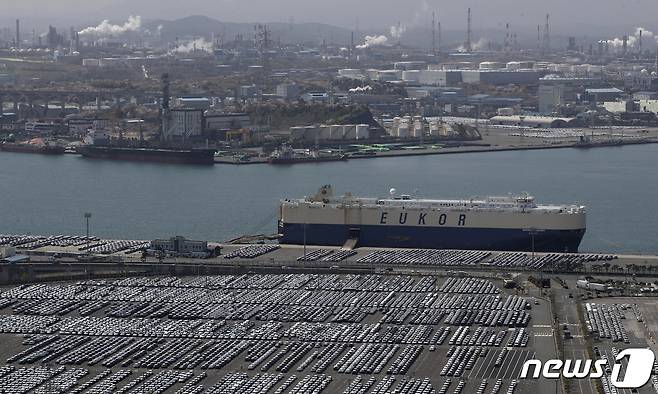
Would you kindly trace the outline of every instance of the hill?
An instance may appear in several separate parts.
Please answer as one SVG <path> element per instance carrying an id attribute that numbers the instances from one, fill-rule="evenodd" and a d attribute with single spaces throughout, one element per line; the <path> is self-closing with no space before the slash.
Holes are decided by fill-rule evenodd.
<path id="1" fill-rule="evenodd" d="M 172 41 L 178 38 L 204 37 L 208 40 L 213 32 L 216 36 L 223 35 L 226 41 L 232 40 L 238 35 L 242 35 L 245 40 L 252 40 L 254 35 L 254 23 L 241 23 L 223 22 L 207 16 L 195 15 L 173 20 L 153 20 L 146 22 L 144 27 L 152 31 L 157 30 L 158 26 L 162 26 L 162 38 L 167 41 Z M 287 24 L 283 23 L 268 23 L 267 25 L 271 32 L 272 40 L 276 42 L 279 38 L 282 42 L 303 44 L 308 43 L 318 44 L 324 40 L 345 45 L 349 44 L 351 32 L 346 29 L 325 24 L 317 23 Z"/>

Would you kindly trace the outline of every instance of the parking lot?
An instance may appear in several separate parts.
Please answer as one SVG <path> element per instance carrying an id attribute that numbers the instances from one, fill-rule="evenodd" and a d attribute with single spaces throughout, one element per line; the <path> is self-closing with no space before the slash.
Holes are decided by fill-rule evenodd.
<path id="1" fill-rule="evenodd" d="M 113 280 L 88 280 L 70 283 L 24 285 L 5 289 L 0 295 L 0 354 L 7 365 L 0 370 L 0 389 L 16 392 L 166 392 L 195 393 L 208 392 L 389 393 L 517 392 L 542 391 L 540 381 L 516 380 L 524 361 L 533 357 L 550 358 L 554 352 L 553 338 L 541 335 L 548 311 L 546 301 L 539 304 L 501 288 L 501 282 L 485 278 L 390 275 L 326 275 L 282 273 L 180 277 L 142 277 Z"/>

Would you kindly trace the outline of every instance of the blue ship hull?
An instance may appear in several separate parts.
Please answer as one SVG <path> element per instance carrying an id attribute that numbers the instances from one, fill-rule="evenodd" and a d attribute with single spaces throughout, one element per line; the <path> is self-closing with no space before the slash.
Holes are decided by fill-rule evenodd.
<path id="1" fill-rule="evenodd" d="M 350 238 L 358 237 L 358 246 L 363 247 L 442 249 L 486 250 L 507 251 L 532 251 L 532 242 L 530 234 L 522 229 L 458 228 L 402 226 L 387 226 L 369 225 L 355 226 L 320 224 L 299 224 L 279 223 L 279 233 L 283 235 L 280 244 L 303 244 L 329 246 L 342 246 Z M 547 230 L 534 235 L 535 252 L 577 252 L 586 229 L 577 230 Z"/>

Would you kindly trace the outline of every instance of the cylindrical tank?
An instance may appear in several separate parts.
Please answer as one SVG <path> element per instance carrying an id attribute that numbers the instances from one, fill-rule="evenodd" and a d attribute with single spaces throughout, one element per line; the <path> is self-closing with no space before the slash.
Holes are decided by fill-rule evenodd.
<path id="1" fill-rule="evenodd" d="M 356 138 L 356 125 L 344 125 L 343 128 L 343 133 L 344 139 L 349 140 L 357 139 Z"/>
<path id="2" fill-rule="evenodd" d="M 402 71 L 402 80 L 406 82 L 419 82 L 421 73 L 420 70 L 410 70 L 406 71 Z"/>
<path id="3" fill-rule="evenodd" d="M 521 66 L 520 62 L 516 61 L 511 61 L 513 62 L 509 62 L 506 64 L 506 68 L 510 70 L 517 70 L 521 68 Z"/>
<path id="4" fill-rule="evenodd" d="M 325 125 L 321 125 L 319 128 L 319 139 L 322 140 L 327 140 L 331 139 L 331 126 Z"/>
<path id="5" fill-rule="evenodd" d="M 356 126 L 356 139 L 359 140 L 364 140 L 369 138 L 369 125 L 365 124 L 360 124 Z"/>
<path id="6" fill-rule="evenodd" d="M 506 66 L 499 62 L 493 62 L 487 61 L 485 62 L 481 62 L 479 65 L 479 69 L 482 70 L 488 70 L 501 69 L 505 67 Z"/>
<path id="7" fill-rule="evenodd" d="M 293 141 L 299 141 L 304 139 L 304 136 L 306 129 L 305 127 L 296 126 L 290 128 L 290 133 L 292 142 Z"/>
<path id="8" fill-rule="evenodd" d="M 342 125 L 332 125 L 330 126 L 329 127 L 330 131 L 329 133 L 330 137 L 328 137 L 332 140 L 342 140 L 343 138 L 343 129 Z"/>
<path id="9" fill-rule="evenodd" d="M 397 129 L 397 137 L 405 138 L 409 136 L 410 132 L 410 126 L 409 119 L 405 117 L 404 119 L 401 119 L 400 123 Z"/>
<path id="10" fill-rule="evenodd" d="M 440 135 L 440 131 L 441 125 L 438 121 L 431 121 L 429 125 L 429 130 L 430 136 L 431 136 L 435 137 Z"/>

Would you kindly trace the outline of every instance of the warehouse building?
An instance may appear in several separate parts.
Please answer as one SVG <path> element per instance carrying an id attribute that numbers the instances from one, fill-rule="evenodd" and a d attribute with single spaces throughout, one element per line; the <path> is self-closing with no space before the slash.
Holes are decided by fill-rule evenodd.
<path id="1" fill-rule="evenodd" d="M 502 85 L 506 85 L 510 84 L 521 85 L 536 84 L 539 80 L 539 75 L 537 71 L 531 70 L 526 70 L 510 71 L 505 69 L 501 70 L 484 69 L 482 70 L 461 70 L 462 80 L 464 83 L 475 84 Z"/>
<path id="2" fill-rule="evenodd" d="M 564 89 L 562 85 L 540 85 L 538 91 L 538 109 L 539 113 L 544 114 L 550 114 L 556 112 L 559 107 L 563 105 L 563 93 Z"/>
<path id="3" fill-rule="evenodd" d="M 207 241 L 202 241 L 188 240 L 180 235 L 169 239 L 156 239 L 151 242 L 151 249 L 169 254 L 182 255 L 207 255 L 210 254 Z"/>

